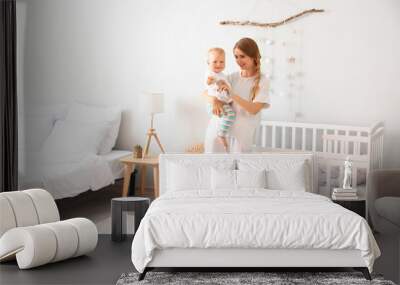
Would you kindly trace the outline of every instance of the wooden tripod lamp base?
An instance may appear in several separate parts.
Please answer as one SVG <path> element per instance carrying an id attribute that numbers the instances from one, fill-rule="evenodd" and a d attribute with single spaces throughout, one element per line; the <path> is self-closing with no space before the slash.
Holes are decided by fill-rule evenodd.
<path id="1" fill-rule="evenodd" d="M 148 157 L 149 148 L 152 137 L 154 137 L 156 141 L 162 152 L 163 153 L 165 153 L 164 149 L 154 128 L 150 128 L 147 133 L 147 139 L 144 151 L 143 159 L 147 157 Z"/>
<path id="2" fill-rule="evenodd" d="M 147 133 L 147 139 L 144 151 L 143 158 L 149 157 L 148 156 L 149 152 L 149 148 L 152 137 L 153 137 L 157 140 L 156 141 L 162 152 L 163 153 L 165 153 L 164 149 L 160 142 L 159 138 L 153 126 L 154 119 L 154 115 L 159 113 L 163 113 L 163 94 L 161 93 L 149 93 L 151 94 L 147 94 L 146 99 L 148 107 L 148 111 L 151 116 L 151 122 L 150 127 Z"/>

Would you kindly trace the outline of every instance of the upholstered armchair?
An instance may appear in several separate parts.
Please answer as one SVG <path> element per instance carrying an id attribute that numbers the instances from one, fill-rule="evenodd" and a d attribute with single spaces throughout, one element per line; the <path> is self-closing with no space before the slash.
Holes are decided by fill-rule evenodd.
<path id="1" fill-rule="evenodd" d="M 368 214 L 369 220 L 373 229 L 378 232 L 391 234 L 394 233 L 400 233 L 400 169 L 389 169 L 387 170 L 375 170 L 370 172 L 368 176 L 367 202 Z"/>
<path id="2" fill-rule="evenodd" d="M 78 256 L 83 255 L 95 249 L 98 239 L 98 234 L 96 226 L 90 220 L 83 218 L 77 218 L 61 221 L 57 207 L 53 198 L 48 192 L 42 189 L 29 189 L 31 190 L 7 192 L 0 193 L 0 262 L 16 259 L 20 269 L 26 269 Z"/>

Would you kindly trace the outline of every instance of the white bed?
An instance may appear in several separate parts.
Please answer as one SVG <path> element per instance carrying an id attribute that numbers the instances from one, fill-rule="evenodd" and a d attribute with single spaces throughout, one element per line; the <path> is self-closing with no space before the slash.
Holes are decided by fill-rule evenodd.
<path id="1" fill-rule="evenodd" d="M 30 171 L 21 182 L 20 188 L 43 188 L 50 192 L 55 199 L 59 199 L 77 196 L 81 193 L 89 190 L 96 191 L 114 183 L 114 181 L 123 177 L 123 164 L 118 160 L 132 153 L 130 151 L 122 150 L 112 150 L 110 153 L 102 155 L 92 155 L 85 158 L 80 158 L 76 161 L 72 161 L 47 164 L 42 164 L 35 160 L 33 165 L 29 166 Z"/>
<path id="2" fill-rule="evenodd" d="M 309 153 L 287 154 L 189 155 L 169 154 L 160 156 L 160 197 L 153 202 L 137 230 L 132 245 L 132 262 L 143 278 L 147 270 L 156 267 L 348 267 L 362 268 L 366 278 L 372 270 L 374 259 L 381 255 L 367 222 L 360 216 L 335 204 L 325 197 L 312 193 L 312 165 L 313 155 Z M 264 173 L 266 180 L 260 179 Z M 267 186 L 276 190 L 266 190 Z M 262 183 L 269 181 L 262 187 Z"/>
<path id="3" fill-rule="evenodd" d="M 116 180 L 124 177 L 124 166 L 120 161 L 120 159 L 133 153 L 131 151 L 123 150 L 113 150 L 109 153 L 101 156 L 103 158 L 107 161 L 107 163 L 111 170 L 112 175 L 115 181 Z"/>
<path id="4" fill-rule="evenodd" d="M 68 106 L 51 105 L 47 106 L 39 106 L 28 108 L 30 113 L 26 114 L 25 121 L 26 134 L 25 143 L 21 152 L 20 188 L 42 187 L 52 194 L 55 199 L 72 197 L 88 190 L 96 191 L 113 183 L 117 179 L 122 177 L 123 167 L 119 159 L 129 154 L 129 151 L 112 150 L 116 144 L 121 118 L 121 108 L 113 106 L 97 106 L 78 102 L 74 102 Z"/>

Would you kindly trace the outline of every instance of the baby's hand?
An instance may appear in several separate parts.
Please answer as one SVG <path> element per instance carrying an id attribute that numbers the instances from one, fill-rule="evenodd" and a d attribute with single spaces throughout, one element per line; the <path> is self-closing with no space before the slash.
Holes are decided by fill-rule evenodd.
<path id="1" fill-rule="evenodd" d="M 230 91 L 230 87 L 225 81 L 221 80 L 220 81 L 219 80 L 217 84 L 218 86 L 218 92 L 227 91 L 225 92 L 230 93 L 231 89 Z"/>
<path id="2" fill-rule="evenodd" d="M 224 85 L 225 84 L 227 83 L 223 80 L 218 80 L 216 83 L 218 87 L 220 87 Z"/>
<path id="3" fill-rule="evenodd" d="M 214 83 L 215 82 L 215 78 L 211 76 L 208 76 L 207 81 L 207 85 L 210 85 Z"/>

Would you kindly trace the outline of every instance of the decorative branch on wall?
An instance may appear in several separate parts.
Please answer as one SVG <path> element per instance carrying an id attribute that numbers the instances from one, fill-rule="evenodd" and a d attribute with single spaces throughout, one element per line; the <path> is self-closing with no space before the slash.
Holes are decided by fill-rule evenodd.
<path id="1" fill-rule="evenodd" d="M 254 26 L 264 28 L 274 28 L 278 26 L 283 25 L 293 20 L 309 13 L 317 13 L 324 12 L 324 10 L 322 9 L 309 9 L 297 14 L 278 22 L 266 23 L 262 23 L 247 21 L 222 21 L 221 20 L 220 25 L 229 25 L 250 26 Z"/>

